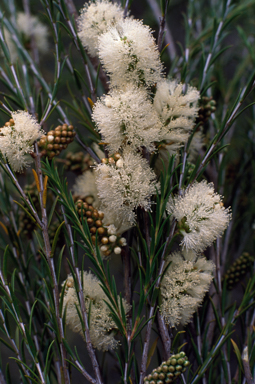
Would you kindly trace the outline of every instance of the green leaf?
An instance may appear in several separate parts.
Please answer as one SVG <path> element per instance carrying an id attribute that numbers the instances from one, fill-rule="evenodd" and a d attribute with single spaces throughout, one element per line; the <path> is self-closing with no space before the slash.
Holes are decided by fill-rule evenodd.
<path id="1" fill-rule="evenodd" d="M 7 341 L 0 337 L 0 343 L 2 343 L 13 352 L 16 353 L 16 351 L 10 344 L 9 345 Z"/>
<path id="2" fill-rule="evenodd" d="M 57 245 L 57 243 L 60 233 L 62 227 L 65 223 L 65 221 L 63 221 L 59 226 L 57 229 L 56 233 L 55 234 L 52 246 L 51 253 L 51 257 L 55 256 L 54 255 L 55 250 Z"/>
<path id="3" fill-rule="evenodd" d="M 151 360 L 151 359 L 153 356 L 156 349 L 159 338 L 158 336 L 154 341 L 148 353 L 147 363 L 146 364 L 146 368 L 147 370 L 150 364 Z"/>
<path id="4" fill-rule="evenodd" d="M 49 346 L 48 348 L 45 362 L 44 374 L 45 378 L 48 373 L 50 367 L 49 364 L 50 358 L 49 360 L 50 356 L 50 353 L 53 345 L 55 341 L 56 340 L 52 340 L 52 341 Z"/>
<path id="5" fill-rule="evenodd" d="M 62 248 L 58 257 L 57 264 L 57 280 L 59 284 L 60 278 L 61 268 L 62 264 L 62 260 L 63 254 L 65 248 L 65 244 Z"/>
<path id="6" fill-rule="evenodd" d="M 7 283 L 7 264 L 8 258 L 7 253 L 8 255 L 8 249 L 9 245 L 7 245 L 4 252 L 3 261 L 3 275 L 5 282 L 6 285 Z"/>
<path id="7" fill-rule="evenodd" d="M 237 345 L 234 341 L 235 340 L 231 339 L 231 342 L 233 346 L 234 350 L 235 353 L 238 361 L 239 367 L 241 368 L 242 372 L 244 372 L 243 367 L 242 359 L 241 357 L 241 353 Z"/>

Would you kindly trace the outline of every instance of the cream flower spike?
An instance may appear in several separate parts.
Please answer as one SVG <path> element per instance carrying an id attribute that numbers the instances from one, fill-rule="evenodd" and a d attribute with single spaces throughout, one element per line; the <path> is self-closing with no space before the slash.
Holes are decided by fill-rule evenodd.
<path id="1" fill-rule="evenodd" d="M 83 291 L 86 309 L 90 314 L 90 319 L 89 328 L 91 340 L 94 348 L 105 351 L 115 349 L 119 343 L 114 337 L 114 336 L 117 331 L 117 327 L 111 316 L 109 308 L 105 302 L 107 301 L 107 297 L 104 292 L 97 277 L 89 272 L 83 272 Z M 69 275 L 62 285 L 63 286 L 66 282 L 63 304 L 64 308 L 66 308 L 66 324 L 75 332 L 77 332 L 83 335 L 82 325 L 76 307 L 79 307 L 79 303 L 72 275 Z M 122 301 L 126 315 L 130 307 L 126 302 L 124 298 Z"/>
<path id="2" fill-rule="evenodd" d="M 150 28 L 142 23 L 142 21 L 127 18 L 120 21 L 115 27 L 108 29 L 110 30 L 99 37 L 99 57 L 103 64 L 103 66 L 110 78 L 111 86 L 120 88 L 127 83 L 132 83 L 138 85 L 151 86 L 158 82 L 162 77 L 163 67 L 160 59 L 159 52 Z"/>
<path id="3" fill-rule="evenodd" d="M 12 113 L 12 119 L 6 123 L 4 127 L 0 128 L 0 150 L 5 160 L 9 160 L 8 161 L 14 170 L 20 172 L 24 168 L 28 167 L 32 159 L 27 155 L 33 152 L 33 145 L 34 141 L 38 140 L 44 133 L 40 126 L 32 115 L 25 111 L 18 111 Z"/>
<path id="4" fill-rule="evenodd" d="M 183 238 L 180 245 L 185 249 L 189 250 L 193 250 L 200 253 L 213 243 L 218 237 L 222 235 L 224 231 L 227 227 L 231 218 L 230 209 L 223 206 L 222 199 L 220 195 L 214 191 L 214 187 L 212 183 L 208 184 L 205 180 L 199 183 L 195 182 L 183 196 L 177 196 L 170 198 L 167 204 L 167 209 L 168 213 L 173 215 L 178 222 L 177 225 Z"/>
<path id="5" fill-rule="evenodd" d="M 196 88 L 189 86 L 188 87 L 186 94 L 183 94 L 183 84 L 179 83 L 175 80 L 163 80 L 157 84 L 157 90 L 154 99 L 154 107 L 163 124 L 162 135 L 161 139 L 169 141 L 172 143 L 168 150 L 172 150 L 171 145 L 175 149 L 179 147 L 187 141 L 194 123 L 198 110 L 198 101 L 200 97 L 200 93 Z"/>
<path id="6" fill-rule="evenodd" d="M 141 155 L 134 152 L 130 147 L 126 147 L 124 150 L 121 158 L 122 162 L 118 163 L 119 159 L 116 163 L 98 164 L 96 168 L 96 181 L 98 192 L 98 196 L 102 203 L 101 209 L 105 212 L 113 211 L 117 217 L 121 217 L 123 222 L 127 221 L 134 225 L 136 216 L 134 211 L 138 206 L 150 211 L 151 203 L 151 196 L 156 193 L 156 176 L 153 171 L 149 166 L 146 160 Z"/>
<path id="7" fill-rule="evenodd" d="M 166 261 L 166 265 L 171 263 L 166 272 L 161 283 L 160 290 L 162 301 L 160 306 L 160 310 L 167 324 L 173 327 L 177 326 L 180 324 L 185 325 L 190 321 L 193 314 L 202 302 L 206 292 L 208 291 L 213 278 L 213 272 L 215 267 L 212 261 L 208 261 L 205 257 L 199 257 L 192 251 L 189 251 L 181 253 L 177 252 L 171 254 Z"/>
<path id="8" fill-rule="evenodd" d="M 106 0 L 98 0 L 95 2 L 90 2 L 85 5 L 78 20 L 78 26 L 79 36 L 84 47 L 87 49 L 90 56 L 94 57 L 98 55 L 98 48 L 97 50 L 99 36 L 106 32 L 110 27 L 114 26 L 117 22 L 123 18 L 123 9 L 118 5 Z"/>
<path id="9" fill-rule="evenodd" d="M 162 124 L 151 102 L 145 89 L 129 84 L 122 90 L 112 89 L 109 94 L 97 101 L 93 109 L 93 113 L 92 117 L 96 124 L 99 131 L 103 137 L 103 140 L 108 144 L 107 146 L 111 154 L 118 151 L 124 142 L 128 144 L 135 150 L 144 146 L 149 151 L 155 150 L 154 141 L 160 141 L 161 129 Z"/>

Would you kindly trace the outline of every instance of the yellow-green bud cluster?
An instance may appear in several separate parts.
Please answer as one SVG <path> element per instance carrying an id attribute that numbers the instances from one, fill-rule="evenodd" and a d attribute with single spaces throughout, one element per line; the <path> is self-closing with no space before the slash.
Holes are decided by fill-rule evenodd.
<path id="1" fill-rule="evenodd" d="M 216 102 L 211 96 L 210 98 L 205 96 L 203 96 L 200 101 L 200 108 L 198 112 L 198 116 L 196 120 L 196 123 L 197 125 L 200 121 L 203 126 L 208 120 L 212 113 L 214 113 L 216 110 Z"/>
<path id="2" fill-rule="evenodd" d="M 22 210 L 21 214 L 20 215 L 20 229 L 24 235 L 29 236 L 27 237 L 31 238 L 33 232 L 36 227 L 36 223 L 32 220 L 30 216 L 26 214 L 26 212 Z M 33 183 L 25 186 L 24 189 L 25 194 L 29 197 L 29 195 L 34 206 L 37 211 L 41 208 L 40 207 L 38 192 L 36 187 L 36 183 L 35 182 Z M 24 202 L 24 206 L 27 210 L 27 207 Z"/>
<path id="3" fill-rule="evenodd" d="M 51 159 L 56 156 L 59 155 L 62 150 L 66 149 L 67 145 L 73 141 L 76 133 L 75 134 L 74 127 L 71 125 L 63 124 L 62 126 L 60 125 L 53 130 L 49 131 L 46 135 L 42 136 L 38 144 L 40 148 L 42 148 L 43 149 L 42 154 L 45 155 Z"/>
<path id="4" fill-rule="evenodd" d="M 227 289 L 230 290 L 243 278 L 250 269 L 252 264 L 254 261 L 254 257 L 249 254 L 248 252 L 244 252 L 232 265 L 227 271 L 224 277 L 224 281 L 225 279 L 227 283 Z"/>
<path id="5" fill-rule="evenodd" d="M 159 367 L 153 370 L 151 374 L 144 378 L 144 384 L 167 384 L 171 383 L 178 378 L 181 374 L 185 372 L 190 363 L 184 351 L 179 353 L 171 356 L 167 361 L 162 363 Z"/>
<path id="6" fill-rule="evenodd" d="M 66 158 L 65 165 L 65 169 L 68 170 L 81 174 L 90 169 L 91 166 L 93 165 L 93 161 L 89 154 L 84 154 L 83 152 L 71 153 L 73 152 L 68 152 Z"/>
<path id="7" fill-rule="evenodd" d="M 109 225 L 109 228 L 104 226 L 102 221 L 104 217 L 104 213 L 98 210 L 92 206 L 91 196 L 85 197 L 87 198 L 77 200 L 75 204 L 80 220 L 86 220 L 90 230 L 92 242 L 95 244 L 96 242 L 96 234 L 98 237 L 98 244 L 101 251 L 104 256 L 107 257 L 112 253 L 119 254 L 121 253 L 121 247 L 126 245 L 126 240 L 119 235 L 115 233 L 113 233 Z"/>

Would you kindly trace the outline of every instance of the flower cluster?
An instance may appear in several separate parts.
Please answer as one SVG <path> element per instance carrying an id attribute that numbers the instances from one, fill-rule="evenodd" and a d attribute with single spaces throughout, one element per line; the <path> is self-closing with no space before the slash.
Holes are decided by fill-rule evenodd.
<path id="1" fill-rule="evenodd" d="M 167 324 L 171 325 L 173 327 L 180 324 L 184 325 L 188 323 L 193 314 L 201 303 L 205 294 L 208 290 L 213 277 L 212 274 L 214 270 L 214 264 L 203 257 L 199 257 L 192 251 L 180 253 L 176 252 L 167 257 L 166 263 L 167 267 L 170 264 L 162 280 L 160 289 L 162 301 L 160 308 L 160 310 Z"/>
<path id="2" fill-rule="evenodd" d="M 85 300 L 85 304 L 86 310 L 90 313 L 89 322 L 90 337 L 94 348 L 105 351 L 116 348 L 119 343 L 114 337 L 117 332 L 117 327 L 112 319 L 109 308 L 106 303 L 107 297 L 101 287 L 98 279 L 92 274 L 84 271 L 82 277 L 83 292 Z M 66 323 L 74 332 L 78 332 L 83 335 L 83 332 L 78 310 L 80 311 L 80 307 L 72 275 L 69 275 L 62 285 L 66 287 L 65 288 L 63 304 L 66 309 Z M 125 312 L 127 314 L 130 308 L 124 299 L 122 299 Z"/>
<path id="3" fill-rule="evenodd" d="M 40 125 L 36 121 L 34 117 L 25 111 L 19 111 L 11 113 L 12 118 L 6 123 L 4 127 L 0 128 L 0 150 L 5 160 L 9 162 L 12 167 L 14 171 L 18 171 L 19 172 L 30 164 L 31 160 L 27 155 L 33 153 L 33 143 L 40 138 L 44 133 L 41 129 Z"/>
<path id="4" fill-rule="evenodd" d="M 39 53 L 43 54 L 47 53 L 49 48 L 48 39 L 49 32 L 47 27 L 39 21 L 38 17 L 21 12 L 17 14 L 16 26 L 17 30 L 20 34 L 23 42 L 25 46 L 28 50 L 31 50 L 32 42 L 32 37 L 33 35 L 35 45 Z M 5 29 L 5 36 L 7 45 L 9 49 L 12 61 L 14 61 L 17 59 L 18 55 L 17 49 L 15 44 L 10 33 Z"/>
<path id="5" fill-rule="evenodd" d="M 223 206 L 222 200 L 221 196 L 214 191 L 214 187 L 212 183 L 209 184 L 205 181 L 194 183 L 185 194 L 183 197 L 179 195 L 169 199 L 167 206 L 168 213 L 173 215 L 173 217 L 177 220 L 179 231 L 183 238 L 181 244 L 183 248 L 193 250 L 197 252 L 201 252 L 210 245 L 220 236 L 227 227 L 231 217 L 230 209 Z"/>
<path id="6" fill-rule="evenodd" d="M 115 213 L 118 223 L 113 222 L 118 227 L 123 226 L 123 222 L 135 223 L 136 214 L 134 210 L 140 207 L 146 210 L 151 208 L 151 197 L 156 191 L 156 176 L 148 164 L 148 156 L 156 151 L 158 147 L 166 146 L 174 152 L 187 141 L 195 120 L 198 109 L 199 92 L 195 88 L 188 86 L 184 95 L 182 84 L 163 78 L 163 67 L 155 40 L 149 27 L 129 16 L 124 19 L 117 6 L 106 1 L 96 0 L 95 3 L 89 3 L 83 10 L 79 20 L 80 37 L 84 46 L 92 56 L 97 54 L 104 68 L 110 79 L 110 90 L 108 94 L 98 99 L 93 108 L 92 118 L 106 146 L 111 155 L 118 151 L 122 159 L 115 164 L 101 164 L 96 167 L 96 180 L 98 195 L 102 203 L 102 210 L 110 217 Z M 147 153 L 147 161 L 138 152 Z M 92 42 L 94 49 L 92 53 Z"/>
<path id="7" fill-rule="evenodd" d="M 157 184 L 154 172 L 152 171 L 147 162 L 141 155 L 133 152 L 129 146 L 123 149 L 123 155 L 116 161 L 111 161 L 107 164 L 102 163 L 96 168 L 97 176 L 96 181 L 99 197 L 102 202 L 103 211 L 112 211 L 124 221 L 128 221 L 133 224 L 135 220 L 135 214 L 134 209 L 140 207 L 146 210 L 149 210 L 151 206 L 150 196 L 155 193 Z"/>

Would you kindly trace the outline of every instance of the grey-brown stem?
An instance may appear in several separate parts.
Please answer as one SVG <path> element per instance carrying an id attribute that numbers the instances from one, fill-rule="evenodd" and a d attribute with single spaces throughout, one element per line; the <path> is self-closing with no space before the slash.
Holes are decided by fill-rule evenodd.
<path id="1" fill-rule="evenodd" d="M 70 242 L 70 248 L 71 258 L 75 273 L 78 284 L 79 290 L 78 294 L 81 307 L 81 312 L 84 324 L 85 324 L 85 332 L 84 334 L 87 346 L 88 351 L 96 377 L 96 383 L 99 384 L 103 384 L 103 383 L 99 366 L 95 352 L 94 348 L 93 348 L 91 340 L 89 331 L 88 318 L 86 309 L 85 304 L 85 300 L 83 292 L 81 278 L 79 270 L 76 266 L 74 252 L 74 243 L 71 226 L 70 225 L 65 214 L 64 206 L 60 206 L 64 217 L 65 223 L 69 238 Z M 90 377 L 90 381 L 92 384 L 95 380 L 86 372 L 87 378 Z"/>
<path id="2" fill-rule="evenodd" d="M 169 333 L 168 328 L 160 312 L 158 310 L 157 315 L 157 317 L 160 334 L 164 348 L 164 351 L 163 358 L 165 361 L 170 357 L 171 351 L 171 339 Z"/>
<path id="3" fill-rule="evenodd" d="M 37 142 L 34 143 L 35 155 L 35 162 L 37 175 L 39 179 L 39 184 L 40 188 L 39 197 L 42 215 L 42 233 L 44 241 L 45 251 L 46 257 L 50 268 L 53 285 L 53 293 L 55 309 L 59 332 L 60 332 L 60 340 L 59 340 L 61 356 L 63 370 L 64 380 L 65 384 L 70 384 L 70 378 L 69 373 L 67 368 L 67 364 L 66 360 L 67 356 L 66 350 L 63 343 L 64 333 L 62 319 L 59 309 L 59 293 L 57 279 L 55 270 L 54 261 L 51 254 L 51 249 L 48 231 L 48 226 L 47 213 L 43 198 L 44 190 L 44 185 L 42 172 L 40 155 Z"/>

